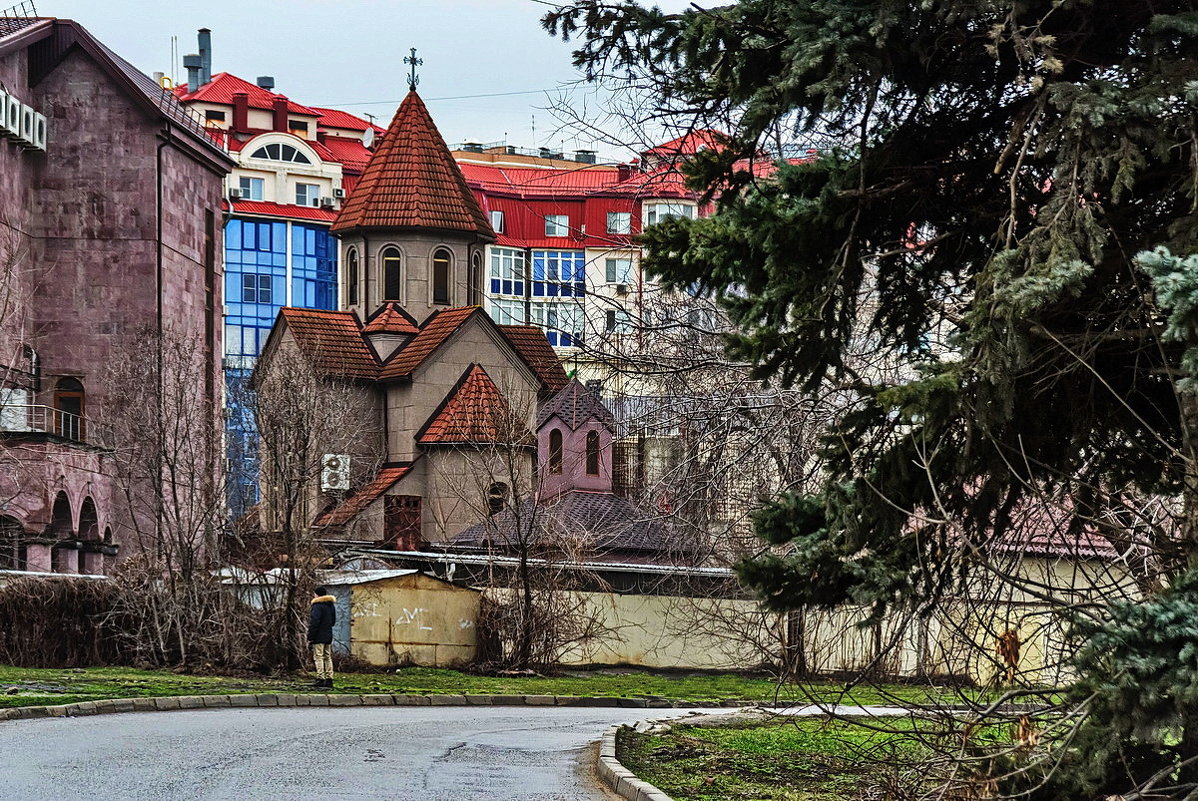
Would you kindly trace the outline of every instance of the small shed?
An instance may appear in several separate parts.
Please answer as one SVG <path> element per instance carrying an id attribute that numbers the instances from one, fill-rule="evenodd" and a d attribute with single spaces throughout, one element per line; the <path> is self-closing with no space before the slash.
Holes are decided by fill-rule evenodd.
<path id="1" fill-rule="evenodd" d="M 324 571 L 318 577 L 336 599 L 337 621 L 334 631 L 334 648 L 338 653 L 351 655 L 374 665 L 410 664 L 432 667 L 458 667 L 473 661 L 477 651 L 477 622 L 481 596 L 477 590 L 456 585 L 413 569 L 368 569 L 348 571 Z"/>

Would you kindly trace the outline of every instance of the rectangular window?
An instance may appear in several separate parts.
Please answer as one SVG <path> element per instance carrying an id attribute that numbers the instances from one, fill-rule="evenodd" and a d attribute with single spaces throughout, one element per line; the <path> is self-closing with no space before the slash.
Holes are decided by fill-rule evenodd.
<path id="1" fill-rule="evenodd" d="M 630 326 L 630 315 L 626 310 L 620 309 L 610 309 L 606 311 L 605 330 L 610 333 L 615 333 L 620 334 L 629 332 Z"/>
<path id="2" fill-rule="evenodd" d="M 522 301 L 504 300 L 490 300 L 490 313 L 493 320 L 499 325 L 525 325 L 524 312 L 524 305 Z"/>
<path id="3" fill-rule="evenodd" d="M 264 179 L 251 177 L 241 176 L 239 179 L 239 186 L 243 200 L 260 201 L 264 200 Z"/>
<path id="4" fill-rule="evenodd" d="M 522 249 L 498 247 L 491 247 L 490 252 L 490 295 L 495 296 L 502 295 L 522 297 L 525 295 L 525 279 L 527 267 L 526 253 Z"/>
<path id="5" fill-rule="evenodd" d="M 632 260 L 629 258 L 608 258 L 606 261 L 606 283 L 623 284 L 632 284 Z"/>
<path id="6" fill-rule="evenodd" d="M 673 218 L 682 218 L 693 219 L 695 215 L 695 207 L 689 204 L 681 203 L 646 203 L 645 208 L 645 225 L 652 225 Z"/>
<path id="7" fill-rule="evenodd" d="M 225 111 L 209 109 L 205 111 L 205 120 L 208 122 L 225 122 L 226 118 L 226 114 Z"/>
<path id="8" fill-rule="evenodd" d="M 302 206 L 319 206 L 319 192 L 320 188 L 318 185 L 303 183 L 296 183 L 296 204 Z"/>
<path id="9" fill-rule="evenodd" d="M 631 234 L 631 213 L 627 212 L 607 212 L 607 232 L 614 234 Z"/>
<path id="10" fill-rule="evenodd" d="M 272 279 L 270 275 L 242 274 L 242 302 L 253 303 L 263 303 L 268 304 L 272 303 Z"/>
<path id="11" fill-rule="evenodd" d="M 288 129 L 290 133 L 298 135 L 303 138 L 307 138 L 309 133 L 309 126 L 307 122 L 295 119 L 289 119 L 288 124 Z"/>
<path id="12" fill-rule="evenodd" d="M 532 302 L 531 307 L 531 323 L 543 329 L 550 344 L 555 347 L 577 347 L 582 345 L 583 317 L 583 310 L 581 305 L 575 302 Z"/>
<path id="13" fill-rule="evenodd" d="M 545 218 L 545 237 L 564 237 L 569 236 L 569 219 L 568 215 L 547 215 Z"/>
<path id="14" fill-rule="evenodd" d="M 495 233 L 504 233 L 505 230 L 504 225 L 504 212 L 499 210 L 494 210 L 489 212 L 490 223 Z"/>

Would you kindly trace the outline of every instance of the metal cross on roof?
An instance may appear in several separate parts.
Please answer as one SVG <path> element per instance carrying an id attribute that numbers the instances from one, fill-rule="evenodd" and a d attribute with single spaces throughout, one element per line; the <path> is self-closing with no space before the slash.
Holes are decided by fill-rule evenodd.
<path id="1" fill-rule="evenodd" d="M 408 81 L 410 89 L 414 91 L 419 83 L 419 77 L 417 73 L 417 67 L 423 64 L 423 60 L 417 57 L 417 52 L 416 48 L 410 48 L 411 55 L 403 59 L 404 64 L 412 66 Z"/>

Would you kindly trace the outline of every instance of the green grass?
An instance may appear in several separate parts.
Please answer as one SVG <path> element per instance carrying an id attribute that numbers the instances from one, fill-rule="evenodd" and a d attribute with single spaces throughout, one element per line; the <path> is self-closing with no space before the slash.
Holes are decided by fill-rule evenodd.
<path id="1" fill-rule="evenodd" d="M 677 726 L 663 735 L 640 734 L 627 729 L 621 732 L 618 753 L 626 767 L 679 801 L 734 801 L 740 799 L 759 801 L 831 801 L 867 797 L 884 787 L 895 765 L 912 762 L 924 752 L 914 738 L 902 734 L 916 725 L 909 719 L 883 720 L 882 725 L 898 732 L 880 732 L 851 720 L 827 720 L 812 718 L 798 718 L 720 727 Z"/>
<path id="2" fill-rule="evenodd" d="M 830 703 L 887 704 L 925 701 L 939 693 L 937 689 L 917 686 L 858 687 L 846 694 L 842 685 L 831 683 L 787 685 L 780 689 L 772 679 L 729 674 L 661 674 L 642 671 L 607 670 L 550 677 L 489 677 L 442 669 L 406 668 L 394 672 L 338 674 L 334 693 L 436 693 L 560 695 L 675 699 L 696 702 L 760 702 L 809 703 L 817 700 Z M 311 680 L 305 676 L 261 677 L 202 675 L 125 668 L 37 669 L 0 666 L 0 707 L 60 704 L 99 699 L 186 695 L 295 692 L 307 687 Z"/>

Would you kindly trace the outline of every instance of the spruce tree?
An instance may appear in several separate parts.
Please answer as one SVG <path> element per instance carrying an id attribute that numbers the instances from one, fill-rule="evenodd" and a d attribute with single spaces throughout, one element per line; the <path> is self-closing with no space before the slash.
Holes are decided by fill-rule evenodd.
<path id="1" fill-rule="evenodd" d="M 1192 690 L 1198 670 L 1198 633 L 1178 621 L 1192 608 L 1198 553 L 1198 235 L 1198 4 L 1173 0 L 747 0 L 672 15 L 631 2 L 576 1 L 544 17 L 549 32 L 579 41 L 574 60 L 590 77 L 629 76 L 652 85 L 660 105 L 727 125 L 727 140 L 694 156 L 685 167 L 692 186 L 709 194 L 718 211 L 707 219 L 670 221 L 645 231 L 646 266 L 675 289 L 698 286 L 720 298 L 738 328 L 729 352 L 756 364 L 759 378 L 791 386 L 851 386 L 859 400 L 827 434 L 825 490 L 813 497 L 786 497 L 762 508 L 756 523 L 763 538 L 787 549 L 741 565 L 742 578 L 774 609 L 854 603 L 927 609 L 955 586 L 968 566 L 950 555 L 985 548 L 1006 534 L 1013 512 L 1046 493 L 1068 497 L 1080 520 L 1127 491 L 1176 498 L 1180 514 L 1158 548 L 1161 593 L 1138 604 L 1112 605 L 1096 627 L 1080 628 L 1082 685 L 1093 705 L 1081 751 L 1047 782 L 1025 777 L 1031 797 L 1066 799 L 1130 792 L 1156 777 L 1157 798 L 1189 798 L 1198 786 L 1198 716 Z M 910 369 L 909 380 L 881 383 L 855 373 L 847 356 L 862 338 Z M 798 143 L 817 133 L 838 142 L 811 162 L 778 161 L 767 180 L 758 168 L 781 130 Z M 950 346 L 930 349 L 930 335 Z"/>

